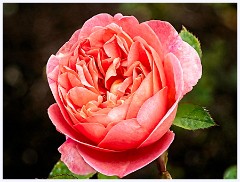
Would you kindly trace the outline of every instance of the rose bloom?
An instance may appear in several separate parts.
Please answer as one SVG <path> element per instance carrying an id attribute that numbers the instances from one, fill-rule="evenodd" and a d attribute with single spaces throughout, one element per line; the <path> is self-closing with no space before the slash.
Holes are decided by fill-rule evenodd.
<path id="1" fill-rule="evenodd" d="M 83 26 L 73 34 L 69 41 L 65 43 L 55 55 L 51 55 L 47 64 L 47 73 L 48 81 L 56 103 L 49 107 L 48 112 L 50 118 L 57 130 L 66 136 L 66 140 L 59 148 L 61 159 L 73 173 L 83 175 L 98 171 L 108 176 L 115 175 L 122 177 L 145 166 L 157 158 L 167 150 L 174 138 L 174 134 L 170 129 L 176 113 L 179 102 L 185 94 L 191 90 L 201 76 L 202 70 L 200 59 L 197 53 L 190 45 L 183 41 L 172 25 L 165 21 L 153 20 L 141 23 L 134 17 L 117 14 L 113 17 L 108 14 L 98 14 L 85 22 Z"/>

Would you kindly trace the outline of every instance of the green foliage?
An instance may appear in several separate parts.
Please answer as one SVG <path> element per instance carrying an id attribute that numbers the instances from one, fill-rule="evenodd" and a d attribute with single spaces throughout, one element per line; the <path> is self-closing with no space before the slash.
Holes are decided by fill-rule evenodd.
<path id="1" fill-rule="evenodd" d="M 227 171 L 224 172 L 224 174 L 223 178 L 226 179 L 237 179 L 237 166 L 235 165 L 233 166 L 231 166 L 225 170 Z"/>
<path id="2" fill-rule="evenodd" d="M 94 174 L 84 175 L 86 176 L 78 175 L 77 175 L 71 172 L 67 167 L 62 161 L 58 161 L 53 168 L 50 174 L 49 175 L 49 179 L 87 179 L 91 178 Z"/>
<path id="3" fill-rule="evenodd" d="M 116 176 L 107 176 L 103 174 L 99 173 L 98 173 L 97 177 L 98 175 L 98 179 L 120 179 Z"/>
<path id="4" fill-rule="evenodd" d="M 178 109 L 175 120 L 174 119 L 173 125 L 175 125 L 182 128 L 190 130 L 202 129 L 217 125 L 215 123 L 207 111 L 203 108 L 199 106 L 191 104 L 185 103 L 181 104 L 179 104 Z"/>
<path id="5" fill-rule="evenodd" d="M 179 34 L 183 40 L 193 47 L 197 52 L 198 53 L 200 58 L 202 57 L 202 52 L 200 43 L 198 39 L 183 26 L 183 27 L 180 33 Z"/>

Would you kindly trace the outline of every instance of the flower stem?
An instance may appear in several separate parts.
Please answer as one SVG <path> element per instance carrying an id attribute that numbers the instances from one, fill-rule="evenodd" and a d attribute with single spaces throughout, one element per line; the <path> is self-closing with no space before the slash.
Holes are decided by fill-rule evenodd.
<path id="1" fill-rule="evenodd" d="M 159 172 L 160 178 L 163 179 L 172 179 L 171 175 L 170 174 L 167 170 L 166 168 L 168 157 L 168 153 L 166 150 L 157 160 L 157 164 Z"/>

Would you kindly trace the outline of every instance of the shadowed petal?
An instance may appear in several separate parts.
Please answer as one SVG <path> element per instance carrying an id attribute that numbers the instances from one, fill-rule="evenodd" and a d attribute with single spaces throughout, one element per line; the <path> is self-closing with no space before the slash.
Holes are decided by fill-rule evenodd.
<path id="1" fill-rule="evenodd" d="M 169 94 L 168 94 L 170 102 L 170 103 L 174 103 L 179 97 L 181 99 L 183 95 L 184 84 L 183 79 L 183 72 L 179 61 L 175 55 L 171 53 L 169 53 L 165 56 L 164 65 L 164 69 L 167 81 L 167 85 L 169 89 Z"/>
<path id="2" fill-rule="evenodd" d="M 144 147 L 151 144 L 155 142 L 165 134 L 168 130 L 172 124 L 173 121 L 176 115 L 178 103 L 179 101 L 178 99 L 174 104 L 168 111 L 161 120 L 152 132 L 148 137 L 139 147 Z"/>
<path id="3" fill-rule="evenodd" d="M 107 132 L 107 130 L 102 124 L 98 123 L 79 123 L 75 125 L 74 124 L 74 129 L 75 128 L 81 133 L 94 142 L 98 144 L 105 136 Z"/>
<path id="4" fill-rule="evenodd" d="M 63 161 L 65 163 L 69 170 L 76 174 L 82 175 L 86 175 L 97 172 L 94 169 L 85 162 L 78 151 L 77 146 L 79 144 L 69 138 L 59 147 L 58 151 L 62 154 L 61 157 L 61 161 Z"/>
<path id="5" fill-rule="evenodd" d="M 92 32 L 92 28 L 97 26 L 101 26 L 104 27 L 113 22 L 113 17 L 111 15 L 104 13 L 103 13 L 92 17 L 92 18 L 86 21 L 82 27 L 80 34 L 81 37 L 88 37 Z"/>
<path id="6" fill-rule="evenodd" d="M 147 135 L 148 134 L 144 128 L 140 126 L 136 119 L 129 119 L 121 121 L 119 123 L 112 127 L 104 139 L 100 142 L 98 146 L 102 148 L 105 148 L 115 150 L 125 150 L 137 147 L 144 139 Z"/>
<path id="7" fill-rule="evenodd" d="M 162 47 L 165 54 L 172 52 L 178 59 L 179 60 L 182 67 L 183 73 L 184 86 L 183 95 L 192 90 L 192 87 L 197 83 L 200 78 L 202 74 L 202 68 L 201 64 L 200 59 L 196 51 L 188 43 L 184 42 L 178 34 L 178 33 L 170 23 L 162 21 L 156 20 L 152 20 L 147 22 L 146 22 L 152 29 L 156 34 L 161 42 L 163 47 Z"/>
<path id="8" fill-rule="evenodd" d="M 83 87 L 75 87 L 71 89 L 67 95 L 67 99 L 69 99 L 76 105 L 80 107 L 81 107 L 89 102 L 93 100 L 98 100 L 98 94 L 95 93 Z"/>
<path id="9" fill-rule="evenodd" d="M 166 87 L 164 88 L 156 93 L 156 94 L 147 100 L 141 107 L 137 115 L 137 119 L 138 123 L 148 131 L 151 132 L 161 120 L 166 113 L 167 111 L 167 89 Z M 166 132 L 168 129 L 170 128 L 166 128 Z"/>
<path id="10" fill-rule="evenodd" d="M 123 152 L 105 152 L 99 151 L 97 152 L 85 146 L 81 145 L 77 146 L 80 153 L 84 160 L 96 170 L 104 174 L 109 176 L 116 175 L 122 178 L 123 177 L 145 166 L 160 156 L 164 152 L 168 149 L 174 138 L 174 133 L 168 130 L 162 138 L 153 144 L 146 147 L 130 150 Z"/>
<path id="11" fill-rule="evenodd" d="M 147 76 L 142 82 L 138 89 L 136 91 L 133 96 L 133 98 L 130 104 L 128 112 L 126 118 L 134 118 L 136 117 L 139 110 L 142 105 L 147 99 L 151 97 L 153 92 L 152 88 L 153 88 L 152 76 L 152 72 L 150 72 Z"/>

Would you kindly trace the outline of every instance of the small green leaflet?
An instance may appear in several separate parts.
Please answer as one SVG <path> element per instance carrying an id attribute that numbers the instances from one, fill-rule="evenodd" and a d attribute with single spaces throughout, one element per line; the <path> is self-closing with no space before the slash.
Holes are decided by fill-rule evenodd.
<path id="1" fill-rule="evenodd" d="M 232 166 L 226 169 L 226 171 L 224 173 L 224 177 L 222 178 L 227 179 L 237 179 L 237 166 L 235 165 L 233 166 Z"/>
<path id="2" fill-rule="evenodd" d="M 98 179 L 120 179 L 116 176 L 107 176 L 103 174 L 99 173 L 98 173 L 97 177 L 98 175 Z"/>
<path id="3" fill-rule="evenodd" d="M 183 27 L 180 33 L 178 34 L 181 36 L 182 40 L 183 40 L 193 47 L 197 52 L 200 58 L 202 57 L 202 52 L 199 40 L 191 33 L 183 26 Z"/>
<path id="4" fill-rule="evenodd" d="M 91 178 L 94 174 L 95 173 L 84 176 L 80 175 L 77 175 L 71 172 L 67 167 L 62 161 L 58 161 L 53 168 L 50 174 L 49 175 L 49 179 L 87 179 Z"/>
<path id="5" fill-rule="evenodd" d="M 215 123 L 207 111 L 203 108 L 199 106 L 191 104 L 185 103 L 181 103 L 183 104 L 179 104 L 178 109 L 173 125 L 175 125 L 182 128 L 190 130 L 202 129 L 214 126 L 216 125 Z"/>

